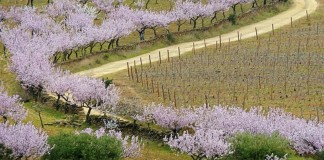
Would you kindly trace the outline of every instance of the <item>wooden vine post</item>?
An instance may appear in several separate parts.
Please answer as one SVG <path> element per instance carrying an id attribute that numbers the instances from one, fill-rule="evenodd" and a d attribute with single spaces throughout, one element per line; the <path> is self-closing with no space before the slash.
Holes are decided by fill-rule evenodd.
<path id="1" fill-rule="evenodd" d="M 209 107 L 208 102 L 208 98 L 206 94 L 205 97 L 205 104 L 207 108 Z"/>
<path id="2" fill-rule="evenodd" d="M 192 49 L 194 55 L 195 53 L 195 43 L 193 41 L 193 48 Z"/>
<path id="3" fill-rule="evenodd" d="M 161 88 L 162 86 L 162 94 L 163 100 L 165 103 L 165 95 L 164 90 L 164 86 L 162 84 Z"/>
<path id="4" fill-rule="evenodd" d="M 159 63 L 161 66 L 161 52 L 159 50 Z"/>
<path id="5" fill-rule="evenodd" d="M 149 88 L 148 77 L 146 73 L 146 84 L 147 90 Z"/>
<path id="6" fill-rule="evenodd" d="M 178 56 L 180 60 L 180 47 L 178 47 Z"/>
<path id="7" fill-rule="evenodd" d="M 141 74 L 143 70 L 142 58 L 140 57 L 141 70 Z"/>
<path id="8" fill-rule="evenodd" d="M 131 79 L 130 74 L 129 62 L 127 62 L 127 66 L 129 81 Z"/>
<path id="9" fill-rule="evenodd" d="M 152 77 L 151 81 L 152 91 L 152 93 L 156 93 L 154 91 L 154 85 L 153 81 L 154 82 Z"/>
<path id="10" fill-rule="evenodd" d="M 159 83 L 160 82 L 157 82 L 157 92 L 159 98 L 160 96 Z"/>
<path id="11" fill-rule="evenodd" d="M 207 45 L 205 39 L 204 40 L 204 45 L 205 53 L 207 49 Z"/>
<path id="12" fill-rule="evenodd" d="M 170 57 L 169 50 L 167 50 L 168 64 L 170 61 Z"/>
<path id="13" fill-rule="evenodd" d="M 220 44 L 220 48 L 221 50 L 222 43 L 222 39 L 220 34 L 219 38 Z"/>
<path id="14" fill-rule="evenodd" d="M 176 91 L 174 91 L 174 104 L 177 109 L 177 104 L 176 95 Z"/>
<path id="15" fill-rule="evenodd" d="M 138 84 L 139 80 L 138 73 L 136 66 L 136 61 L 134 59 L 134 70 L 136 77 L 136 81 Z"/>
<path id="16" fill-rule="evenodd" d="M 133 67 L 132 66 L 130 67 L 131 71 L 131 76 L 132 82 L 134 80 L 133 71 Z"/>
<path id="17" fill-rule="evenodd" d="M 316 107 L 316 111 L 317 121 L 318 124 L 320 122 L 319 111 L 319 107 Z"/>

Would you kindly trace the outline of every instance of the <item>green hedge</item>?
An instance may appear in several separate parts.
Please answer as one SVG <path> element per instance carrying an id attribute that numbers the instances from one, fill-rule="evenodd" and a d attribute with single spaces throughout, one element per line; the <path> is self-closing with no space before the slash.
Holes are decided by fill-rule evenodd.
<path id="1" fill-rule="evenodd" d="M 105 136 L 98 138 L 92 135 L 86 134 L 74 135 L 76 134 L 61 134 L 57 136 L 49 137 L 48 141 L 53 148 L 50 153 L 44 156 L 44 159 L 53 160 L 97 160 L 101 159 L 110 160 L 116 160 L 121 159 L 122 149 L 121 142 L 111 137 Z"/>
<path id="2" fill-rule="evenodd" d="M 254 135 L 247 133 L 240 133 L 233 138 L 232 142 L 232 146 L 234 151 L 233 154 L 227 159 L 244 160 L 264 160 L 266 156 L 267 155 L 271 155 L 272 153 L 277 156 L 281 158 L 286 154 L 290 155 L 294 154 L 294 152 L 289 146 L 289 142 L 278 134 L 269 135 L 265 135 L 261 134 Z"/>

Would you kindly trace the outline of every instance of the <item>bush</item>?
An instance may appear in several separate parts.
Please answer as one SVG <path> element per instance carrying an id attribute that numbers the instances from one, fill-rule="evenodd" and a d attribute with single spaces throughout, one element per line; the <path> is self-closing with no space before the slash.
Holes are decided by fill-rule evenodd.
<path id="1" fill-rule="evenodd" d="M 278 134 L 274 134 L 270 136 L 261 134 L 256 135 L 252 135 L 247 133 L 242 133 L 235 136 L 232 141 L 232 145 L 234 152 L 231 156 L 233 159 L 240 160 L 248 160 L 246 159 L 253 160 L 264 160 L 266 156 L 267 155 L 271 155 L 272 153 L 277 156 L 281 158 L 285 156 L 285 154 L 289 154 L 287 155 L 293 154 L 293 150 L 290 149 L 288 141 L 279 135 Z"/>
<path id="2" fill-rule="evenodd" d="M 12 154 L 12 150 L 7 148 L 2 144 L 0 142 L 0 159 L 3 160 L 13 160 L 14 158 Z"/>
<path id="3" fill-rule="evenodd" d="M 102 59 L 106 61 L 109 60 L 109 56 L 110 55 L 106 54 L 101 58 L 104 58 Z"/>
<path id="4" fill-rule="evenodd" d="M 168 32 L 166 36 L 167 37 L 167 41 L 171 44 L 175 42 L 175 38 L 173 34 L 170 32 Z"/>
<path id="5" fill-rule="evenodd" d="M 97 159 L 114 160 L 121 159 L 122 153 L 122 149 L 121 142 L 111 137 L 105 136 L 98 138 L 92 135 L 87 134 L 82 134 L 78 135 L 72 134 L 62 134 L 53 137 L 49 137 L 48 142 L 54 148 L 43 158 L 51 160 L 51 159 L 56 160 L 62 159 L 67 160 L 74 160 L 78 159 L 83 160 L 99 160 Z"/>
<path id="6" fill-rule="evenodd" d="M 235 14 L 230 14 L 228 18 L 228 21 L 230 21 L 232 25 L 236 25 L 237 18 Z"/>
<path id="7" fill-rule="evenodd" d="M 97 64 L 101 64 L 101 62 L 98 58 L 95 62 Z"/>
<path id="8" fill-rule="evenodd" d="M 317 153 L 316 154 L 316 159 L 319 160 L 324 160 L 324 150 L 322 151 L 321 151 Z"/>

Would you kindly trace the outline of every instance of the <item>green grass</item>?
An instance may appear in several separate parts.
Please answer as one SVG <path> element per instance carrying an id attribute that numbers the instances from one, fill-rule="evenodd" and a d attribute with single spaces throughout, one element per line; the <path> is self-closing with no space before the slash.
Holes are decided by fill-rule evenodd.
<path id="1" fill-rule="evenodd" d="M 41 108 L 41 116 L 44 124 L 51 123 L 58 121 L 65 120 L 67 116 L 68 115 L 66 115 L 60 111 L 56 111 L 53 107 L 46 105 L 38 103 L 37 102 L 38 107 Z M 34 106 L 37 104 L 35 102 L 29 102 L 24 104 L 25 108 L 28 110 L 28 114 L 26 120 L 24 121 L 28 122 L 31 121 L 36 127 L 41 128 L 41 123 L 38 115 L 38 111 L 37 113 Z M 76 128 L 70 127 L 59 126 L 53 125 L 45 125 L 44 128 L 45 132 L 49 135 L 56 135 L 60 133 L 74 133 Z"/>
<path id="2" fill-rule="evenodd" d="M 142 153 L 142 156 L 134 159 L 137 160 L 177 160 L 190 160 L 191 158 L 190 156 L 183 154 L 175 153 L 175 151 L 171 150 L 167 145 L 160 143 L 149 141 L 143 140 L 144 144 L 144 148 L 141 153 Z M 128 158 L 124 160 L 132 160 L 135 158 Z"/>

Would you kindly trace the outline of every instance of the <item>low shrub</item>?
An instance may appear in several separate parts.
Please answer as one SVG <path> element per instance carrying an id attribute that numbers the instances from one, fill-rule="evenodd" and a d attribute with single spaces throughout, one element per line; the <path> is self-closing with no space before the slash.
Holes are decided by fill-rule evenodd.
<path id="1" fill-rule="evenodd" d="M 167 40 L 169 43 L 170 41 L 170 44 L 175 42 L 175 38 L 173 34 L 174 33 L 168 32 L 167 36 L 166 34 Z"/>
<path id="2" fill-rule="evenodd" d="M 285 156 L 287 154 L 289 155 L 294 153 L 294 151 L 293 150 L 289 148 L 289 142 L 278 134 L 268 135 L 260 134 L 254 135 L 247 133 L 240 133 L 235 136 L 232 140 L 233 154 L 232 154 L 230 159 L 241 160 L 264 160 L 266 157 L 266 155 L 272 155 L 270 154 L 276 155 L 276 156 L 281 158 Z"/>
<path id="3" fill-rule="evenodd" d="M 101 64 L 101 62 L 98 58 L 95 62 L 97 64 Z"/>
<path id="4" fill-rule="evenodd" d="M 319 160 L 324 160 L 324 150 L 322 151 L 321 151 L 317 153 L 316 154 L 316 159 Z"/>
<path id="5" fill-rule="evenodd" d="M 230 14 L 228 18 L 228 21 L 230 21 L 232 25 L 236 25 L 237 21 L 237 16 L 234 14 Z"/>
<path id="6" fill-rule="evenodd" d="M 2 144 L 0 142 L 0 159 L 3 160 L 13 160 L 14 158 L 12 154 L 12 150 L 7 148 Z"/>
<path id="7" fill-rule="evenodd" d="M 77 159 L 82 160 L 96 160 L 100 159 L 111 160 L 116 160 L 121 159 L 122 153 L 122 149 L 121 142 L 111 137 L 107 136 L 103 136 L 99 138 L 92 135 L 82 133 L 78 135 L 72 134 L 61 134 L 57 136 L 49 137 L 48 142 L 53 148 L 50 153 L 44 156 L 44 159 L 53 160 L 58 160 L 62 159 L 67 160 L 73 160 Z"/>

